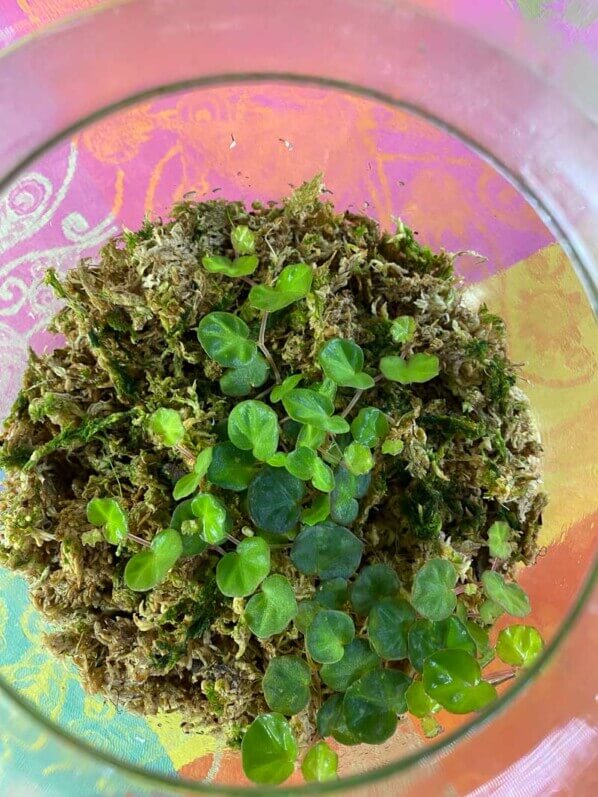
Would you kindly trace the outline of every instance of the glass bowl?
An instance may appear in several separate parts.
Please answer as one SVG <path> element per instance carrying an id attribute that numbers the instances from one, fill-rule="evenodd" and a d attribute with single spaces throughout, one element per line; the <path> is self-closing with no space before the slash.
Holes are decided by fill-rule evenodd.
<path id="1" fill-rule="evenodd" d="M 500 700 L 476 716 L 442 718 L 446 733 L 430 742 L 406 719 L 393 739 L 381 747 L 350 748 L 341 753 L 340 781 L 325 785 L 302 785 L 296 776 L 281 788 L 283 792 L 365 794 L 493 793 L 531 772 L 523 755 L 564 727 L 560 750 L 575 741 L 576 773 L 583 772 L 592 659 L 588 608 L 595 571 L 595 522 L 597 335 L 594 320 L 598 158 L 587 106 L 589 91 L 572 52 L 549 58 L 557 44 L 537 35 L 517 18 L 491 11 L 449 20 L 430 3 L 286 0 L 250 4 L 237 0 L 138 1 L 112 4 L 75 18 L 6 52 L 0 60 L 0 105 L 3 119 L 0 143 L 0 412 L 5 416 L 18 390 L 29 346 L 40 352 L 56 343 L 44 330 L 57 305 L 41 281 L 48 265 L 65 271 L 122 227 L 138 227 L 146 211 L 166 214 L 173 201 L 193 190 L 197 198 L 279 199 L 304 180 L 324 171 L 328 195 L 339 209 L 352 208 L 373 215 L 387 228 L 400 215 L 427 245 L 463 252 L 456 264 L 475 301 L 485 301 L 507 321 L 512 358 L 523 363 L 522 376 L 544 440 L 546 488 L 550 497 L 542 531 L 543 556 L 520 576 L 534 606 L 531 619 L 548 641 L 543 657 L 513 684 L 502 686 Z M 2 713 L 0 783 L 9 794 L 92 795 L 256 794 L 242 775 L 238 754 L 220 749 L 212 737 L 185 734 L 176 715 L 143 719 L 82 692 L 72 668 L 51 658 L 40 643 L 45 626 L 27 600 L 26 586 L 18 576 L 0 571 L 0 709 Z M 564 756 L 533 776 L 539 789 L 563 775 Z"/>

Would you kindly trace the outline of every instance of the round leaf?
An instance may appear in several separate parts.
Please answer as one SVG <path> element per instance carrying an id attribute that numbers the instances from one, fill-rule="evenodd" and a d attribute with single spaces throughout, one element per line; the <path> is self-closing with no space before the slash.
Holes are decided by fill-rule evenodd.
<path id="1" fill-rule="evenodd" d="M 115 499 L 109 498 L 93 498 L 87 505 L 87 519 L 92 525 L 103 527 L 106 540 L 112 544 L 117 545 L 124 541 L 127 537 L 128 533 L 128 524 L 127 515 Z"/>
<path id="2" fill-rule="evenodd" d="M 476 646 L 474 641 L 464 625 L 457 617 L 452 616 L 440 621 L 418 620 L 411 625 L 408 634 L 408 642 L 409 658 L 414 668 L 420 672 L 423 670 L 424 662 L 428 656 L 439 650 L 448 649 L 461 649 L 473 656 L 476 654 Z"/>
<path id="3" fill-rule="evenodd" d="M 510 540 L 512 532 L 509 524 L 503 521 L 496 521 L 490 527 L 488 531 L 488 538 L 490 553 L 491 557 L 505 560 L 509 558 L 513 550 L 513 546 Z"/>
<path id="4" fill-rule="evenodd" d="M 255 236 L 254 234 L 247 225 L 236 225 L 231 232 L 231 243 L 237 255 L 252 255 L 255 251 Z"/>
<path id="5" fill-rule="evenodd" d="M 252 782 L 262 785 L 277 785 L 285 781 L 293 773 L 298 752 L 298 746 L 288 721 L 279 713 L 259 715 L 248 728 L 243 738 L 241 750 L 243 769 L 244 773 Z"/>
<path id="6" fill-rule="evenodd" d="M 332 736 L 335 740 L 344 745 L 354 745 L 359 744 L 359 740 L 350 732 L 347 726 L 345 714 L 343 706 L 343 695 L 339 694 L 334 694 L 325 701 L 319 710 L 316 721 L 319 733 L 324 737 Z"/>
<path id="7" fill-rule="evenodd" d="M 259 469 L 259 464 L 250 452 L 241 450 L 229 442 L 216 444 L 213 450 L 212 459 L 207 472 L 207 476 L 210 482 L 224 489 L 235 491 L 243 491 L 247 488 Z"/>
<path id="8" fill-rule="evenodd" d="M 301 447 L 291 452 L 287 456 L 285 462 L 285 466 L 288 472 L 292 475 L 304 481 L 310 480 L 313 474 L 315 462 L 318 458 L 315 452 L 311 448 Z"/>
<path id="9" fill-rule="evenodd" d="M 396 343 L 403 343 L 411 341 L 413 339 L 417 325 L 415 320 L 413 317 L 404 315 L 397 318 L 391 323 L 390 333 L 392 340 Z"/>
<path id="10" fill-rule="evenodd" d="M 374 458 L 369 448 L 361 443 L 353 442 L 345 449 L 343 457 L 344 462 L 351 473 L 357 476 L 363 475 L 369 472 L 374 467 Z"/>
<path id="11" fill-rule="evenodd" d="M 327 342 L 320 351 L 318 355 L 318 361 L 327 377 L 340 386 L 351 387 L 362 390 L 373 387 L 375 383 L 372 377 L 363 372 L 364 358 L 362 349 L 352 341 L 335 338 Z"/>
<path id="12" fill-rule="evenodd" d="M 346 691 L 343 702 L 344 713 L 349 731 L 363 743 L 380 744 L 392 736 L 397 727 L 397 714 L 406 712 L 405 694 L 411 682 L 410 678 L 399 670 L 371 670 L 352 684 Z"/>
<path id="13" fill-rule="evenodd" d="M 492 626 L 496 621 L 504 612 L 502 607 L 490 600 L 485 600 L 479 607 L 480 620 L 484 625 Z"/>
<path id="14" fill-rule="evenodd" d="M 303 574 L 316 576 L 323 580 L 327 580 L 335 578 L 349 578 L 357 569 L 361 560 L 363 544 L 354 534 L 344 527 L 329 522 L 325 522 L 302 530 L 295 539 L 291 552 L 291 561 Z"/>
<path id="15" fill-rule="evenodd" d="M 306 424 L 302 425 L 297 436 L 296 444 L 297 448 L 302 447 L 306 447 L 314 449 L 320 448 L 324 443 L 326 439 L 326 432 Z M 296 421 L 292 421 L 292 423 L 297 423 Z"/>
<path id="16" fill-rule="evenodd" d="M 231 521 L 225 506 L 220 500 L 211 494 L 207 493 L 202 493 L 195 497 L 190 505 L 194 515 L 199 520 L 199 534 L 205 541 L 212 545 L 216 545 L 224 540 L 231 527 Z"/>
<path id="17" fill-rule="evenodd" d="M 307 706 L 310 696 L 311 671 L 306 662 L 296 656 L 289 655 L 273 658 L 269 663 L 262 681 L 262 686 L 265 700 L 271 710 L 289 716 L 299 713 Z"/>
<path id="18" fill-rule="evenodd" d="M 196 520 L 191 508 L 192 500 L 186 500 L 177 505 L 173 513 L 169 527 L 181 533 L 183 523 Z M 182 534 L 181 537 L 183 550 L 182 557 L 190 557 L 195 556 L 201 553 L 209 547 L 207 543 L 197 534 Z"/>
<path id="19" fill-rule="evenodd" d="M 528 597 L 521 587 L 513 583 L 507 583 L 502 575 L 493 571 L 487 571 L 482 574 L 482 582 L 484 590 L 488 598 L 493 602 L 499 605 L 506 613 L 516 617 L 525 617 L 530 613 L 531 609 Z"/>
<path id="20" fill-rule="evenodd" d="M 355 631 L 354 625 L 350 616 L 342 612 L 331 610 L 323 610 L 315 615 L 306 632 L 306 647 L 313 660 L 319 663 L 331 663 L 338 662 L 343 656 L 345 646 L 354 639 Z"/>
<path id="21" fill-rule="evenodd" d="M 450 712 L 457 714 L 463 714 L 479 710 L 496 698 L 496 690 L 494 686 L 482 680 L 480 665 L 469 653 L 459 649 L 438 651 L 426 658 L 423 669 L 423 686 L 429 696 Z"/>
<path id="22" fill-rule="evenodd" d="M 434 355 L 423 353 L 419 353 L 414 355 L 407 360 L 397 356 L 387 356 L 382 358 L 380 362 L 380 369 L 383 374 L 388 380 L 398 382 L 401 384 L 424 383 L 436 377 L 439 373 L 439 359 Z"/>
<path id="23" fill-rule="evenodd" d="M 345 466 L 341 465 L 335 472 L 335 486 L 330 495 L 330 510 L 331 518 L 337 523 L 344 525 L 349 525 L 355 521 L 359 512 L 359 505 L 356 499 L 358 492 L 358 479 Z"/>
<path id="24" fill-rule="evenodd" d="M 454 590 L 457 579 L 457 574 L 453 565 L 445 559 L 432 559 L 422 566 L 415 576 L 413 585 L 411 602 L 418 613 L 431 620 L 441 620 L 449 616 L 455 609 L 457 601 Z"/>
<path id="25" fill-rule="evenodd" d="M 309 507 L 303 510 L 301 514 L 301 522 L 306 525 L 313 526 L 321 523 L 327 519 L 330 513 L 330 499 L 329 495 L 319 495 L 314 500 L 313 504 Z"/>
<path id="26" fill-rule="evenodd" d="M 520 667 L 529 666 L 537 657 L 545 645 L 539 632 L 533 627 L 525 625 L 513 625 L 504 629 L 499 633 L 496 645 L 496 653 L 503 662 Z"/>
<path id="27" fill-rule="evenodd" d="M 231 442 L 238 448 L 242 450 L 251 450 L 256 459 L 265 461 L 275 454 L 277 449 L 279 437 L 278 418 L 275 412 L 267 405 L 261 401 L 245 400 L 236 405 L 231 412 L 228 419 L 228 432 Z"/>
<path id="28" fill-rule="evenodd" d="M 394 597 L 388 597 L 373 606 L 368 618 L 368 637 L 373 648 L 380 657 L 389 661 L 406 659 L 408 654 L 408 631 L 416 616 L 414 611 L 408 601 Z"/>
<path id="29" fill-rule="evenodd" d="M 422 681 L 418 680 L 411 683 L 406 692 L 406 697 L 407 707 L 410 713 L 418 718 L 422 718 L 434 713 L 437 713 L 441 708 L 440 704 L 428 696 L 424 689 Z"/>
<path id="30" fill-rule="evenodd" d="M 342 578 L 336 578 L 322 583 L 316 592 L 315 599 L 317 603 L 326 608 L 330 609 L 341 610 L 347 601 L 348 597 L 348 592 L 347 581 Z"/>
<path id="31" fill-rule="evenodd" d="M 385 438 L 389 431 L 390 426 L 386 415 L 378 409 L 373 407 L 366 407 L 361 409 L 351 424 L 351 432 L 355 441 L 371 448 L 377 445 Z"/>
<path id="32" fill-rule="evenodd" d="M 356 612 L 364 616 L 368 615 L 375 604 L 387 597 L 396 595 L 400 588 L 400 581 L 394 569 L 386 564 L 378 563 L 364 568 L 359 574 L 351 589 L 350 595 L 352 604 Z"/>
<path id="33" fill-rule="evenodd" d="M 199 324 L 197 333 L 200 344 L 209 357 L 225 367 L 237 368 L 248 364 L 256 354 L 257 344 L 249 339 L 249 329 L 243 320 L 236 316 L 225 312 L 212 312 L 203 317 Z"/>
<path id="34" fill-rule="evenodd" d="M 306 296 L 310 292 L 313 274 L 311 269 L 306 263 L 286 266 L 279 275 L 274 286 L 257 285 L 252 287 L 249 293 L 248 299 L 250 306 L 263 311 L 274 312 L 284 308 Z"/>
<path id="35" fill-rule="evenodd" d="M 276 403 L 282 400 L 284 396 L 288 394 L 292 390 L 302 381 L 303 377 L 300 373 L 296 375 L 292 375 L 284 379 L 282 383 L 273 388 L 270 394 L 270 400 L 272 403 Z"/>
<path id="36" fill-rule="evenodd" d="M 266 467 L 259 472 L 250 485 L 248 491 L 248 509 L 252 520 L 261 530 L 274 534 L 286 534 L 292 531 L 298 523 L 300 516 L 300 505 L 305 493 L 305 488 L 303 482 L 282 469 Z"/>
<path id="37" fill-rule="evenodd" d="M 382 453 L 392 456 L 396 456 L 403 451 L 404 447 L 404 443 L 402 440 L 394 439 L 388 439 L 383 442 L 381 449 Z"/>
<path id="38" fill-rule="evenodd" d="M 325 741 L 320 741 L 313 745 L 305 756 L 301 765 L 301 771 L 306 782 L 325 782 L 337 779 L 338 755 L 329 747 Z"/>
<path id="39" fill-rule="evenodd" d="M 173 529 L 167 529 L 158 533 L 152 541 L 151 547 L 136 554 L 128 561 L 124 571 L 124 580 L 129 589 L 142 592 L 151 589 L 163 581 L 183 552 L 182 542 L 179 533 Z"/>
<path id="40" fill-rule="evenodd" d="M 156 410 L 150 417 L 149 422 L 149 429 L 153 437 L 166 447 L 173 447 L 179 444 L 184 437 L 185 431 L 181 417 L 177 411 L 164 408 Z"/>
<path id="41" fill-rule="evenodd" d="M 294 621 L 297 628 L 301 633 L 305 634 L 307 630 L 317 613 L 319 613 L 323 609 L 322 605 L 313 600 L 306 600 L 298 602 L 298 611 Z"/>
<path id="42" fill-rule="evenodd" d="M 252 594 L 270 571 L 270 550 L 266 541 L 259 537 L 253 537 L 242 540 L 234 551 L 226 554 L 219 560 L 216 570 L 216 581 L 219 589 L 226 597 L 245 597 Z"/>
<path id="43" fill-rule="evenodd" d="M 337 416 L 333 416 L 334 406 L 330 399 L 316 391 L 302 388 L 292 390 L 285 395 L 282 400 L 284 408 L 289 416 L 300 423 L 307 424 L 322 431 L 328 431 L 334 434 L 340 434 L 349 431 L 350 427 L 347 421 Z"/>
<path id="44" fill-rule="evenodd" d="M 252 597 L 248 601 L 245 612 L 245 619 L 250 630 L 259 638 L 266 638 L 282 632 L 296 615 L 298 610 L 297 602 L 291 585 L 286 577 L 279 575 L 270 575 L 262 583 L 260 592 Z"/>
<path id="45" fill-rule="evenodd" d="M 269 365 L 263 356 L 257 350 L 248 364 L 242 367 L 229 369 L 221 378 L 219 382 L 221 392 L 226 395 L 235 397 L 248 395 L 252 389 L 261 386 L 266 382 L 269 372 Z"/>
<path id="46" fill-rule="evenodd" d="M 366 640 L 357 637 L 345 646 L 342 658 L 338 662 L 325 664 L 320 668 L 320 676 L 323 682 L 333 690 L 337 692 L 344 692 L 356 680 L 369 671 L 378 668 L 381 664 L 381 660 L 371 649 Z"/>

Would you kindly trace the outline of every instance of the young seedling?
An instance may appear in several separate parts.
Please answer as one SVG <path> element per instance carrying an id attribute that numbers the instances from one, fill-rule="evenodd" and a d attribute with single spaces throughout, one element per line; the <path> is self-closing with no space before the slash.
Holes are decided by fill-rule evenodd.
<path id="1" fill-rule="evenodd" d="M 417 326 L 416 320 L 411 316 L 404 315 L 393 320 L 390 329 L 390 336 L 394 343 L 401 344 L 410 342 L 414 337 Z"/>
<path id="2" fill-rule="evenodd" d="M 365 390 L 374 387 L 374 379 L 369 375 L 363 372 L 364 360 L 363 350 L 352 341 L 336 338 L 327 342 L 320 351 L 318 355 L 318 361 L 327 377 L 339 386 L 350 387 L 360 390 Z"/>
<path id="3" fill-rule="evenodd" d="M 257 309 L 269 312 L 275 312 L 284 308 L 307 296 L 311 288 L 313 274 L 311 268 L 307 264 L 287 265 L 279 275 L 273 287 L 258 285 L 253 287 L 250 291 L 248 300 L 250 305 Z"/>
<path id="4" fill-rule="evenodd" d="M 114 545 L 118 545 L 125 541 L 129 533 L 127 515 L 116 500 L 111 498 L 94 498 L 87 505 L 87 519 L 92 525 L 102 527 L 107 541 Z"/>
<path id="5" fill-rule="evenodd" d="M 158 533 L 152 541 L 150 548 L 137 553 L 128 561 L 124 571 L 124 580 L 127 587 L 134 591 L 144 592 L 152 589 L 162 582 L 183 553 L 182 541 L 178 532 L 173 529 L 167 529 Z"/>
<path id="6" fill-rule="evenodd" d="M 404 385 L 416 383 L 425 383 L 438 376 L 440 369 L 438 357 L 427 353 L 419 353 L 412 356 L 406 360 L 398 356 L 391 355 L 382 358 L 380 362 L 380 369 L 383 375 L 390 381 L 397 382 Z"/>

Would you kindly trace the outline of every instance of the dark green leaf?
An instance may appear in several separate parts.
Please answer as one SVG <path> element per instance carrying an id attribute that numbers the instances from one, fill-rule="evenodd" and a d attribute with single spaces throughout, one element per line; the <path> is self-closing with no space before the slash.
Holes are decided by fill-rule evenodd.
<path id="1" fill-rule="evenodd" d="M 408 637 L 409 658 L 414 668 L 421 672 L 426 658 L 436 651 L 446 649 L 461 649 L 472 655 L 476 654 L 476 645 L 462 622 L 456 617 L 450 617 L 440 621 L 418 620 L 410 626 Z"/>
<path id="2" fill-rule="evenodd" d="M 365 674 L 351 685 L 346 691 L 343 702 L 343 708 L 349 732 L 355 735 L 361 742 L 371 744 L 380 744 L 393 735 L 397 725 L 397 714 L 405 712 L 407 708 L 405 694 L 411 682 L 408 676 L 397 670 L 374 670 Z"/>
<path id="3" fill-rule="evenodd" d="M 313 575 L 325 580 L 336 578 L 348 578 L 355 572 L 359 565 L 363 549 L 363 543 L 354 534 L 344 527 L 329 522 L 325 522 L 302 530 L 296 538 L 291 551 L 291 559 L 299 571 L 307 575 Z"/>
<path id="4" fill-rule="evenodd" d="M 245 491 L 256 474 L 260 466 L 250 452 L 241 450 L 229 442 L 216 444 L 213 450 L 212 460 L 207 473 L 209 481 L 222 488 L 234 491 Z"/>
<path id="5" fill-rule="evenodd" d="M 301 633 L 305 634 L 311 623 L 318 612 L 322 611 L 323 607 L 314 600 L 305 600 L 298 603 L 298 611 L 294 621 L 297 628 Z"/>
<path id="6" fill-rule="evenodd" d="M 197 333 L 200 344 L 209 357 L 226 367 L 236 368 L 247 365 L 253 358 L 257 349 L 257 344 L 249 338 L 249 329 L 241 318 L 226 312 L 213 312 L 203 317 L 199 324 Z"/>
<path id="7" fill-rule="evenodd" d="M 343 656 L 344 648 L 354 638 L 355 630 L 353 622 L 350 616 L 342 612 L 331 610 L 323 610 L 316 614 L 306 632 L 306 647 L 313 660 L 319 663 L 333 663 L 339 661 Z"/>
<path id="8" fill-rule="evenodd" d="M 382 661 L 371 649 L 366 640 L 358 638 L 346 645 L 342 658 L 338 662 L 325 664 L 320 668 L 320 676 L 323 682 L 333 690 L 337 692 L 344 692 L 356 680 L 369 671 L 380 667 Z"/>
<path id="9" fill-rule="evenodd" d="M 342 578 L 335 578 L 322 583 L 316 592 L 315 601 L 325 608 L 338 610 L 342 610 L 348 599 L 348 590 L 347 581 Z"/>
<path id="10" fill-rule="evenodd" d="M 260 529 L 275 534 L 286 534 L 292 531 L 299 521 L 301 512 L 300 505 L 305 493 L 305 488 L 303 482 L 282 469 L 266 467 L 259 472 L 250 485 L 248 491 L 248 509 L 252 520 Z"/>
<path id="11" fill-rule="evenodd" d="M 507 613 L 516 617 L 524 617 L 530 613 L 531 609 L 528 597 L 521 587 L 513 583 L 507 583 L 502 575 L 496 572 L 491 571 L 487 571 L 482 574 L 482 582 L 484 590 L 488 598 L 493 602 L 497 604 Z"/>
<path id="12" fill-rule="evenodd" d="M 408 654 L 408 635 L 409 629 L 415 619 L 415 612 L 408 601 L 395 597 L 387 597 L 374 605 L 369 614 L 368 621 L 368 634 L 372 647 L 381 658 L 391 661 L 406 659 Z"/>
<path id="13" fill-rule="evenodd" d="M 381 563 L 377 563 L 366 567 L 360 572 L 350 591 L 351 602 L 356 612 L 364 616 L 368 615 L 375 604 L 387 597 L 396 595 L 400 589 L 400 581 L 394 569 L 388 565 Z"/>
<path id="14" fill-rule="evenodd" d="M 289 716 L 299 713 L 307 706 L 310 696 L 311 671 L 306 662 L 296 656 L 288 655 L 271 659 L 266 670 L 262 683 L 264 697 L 269 708 L 282 714 Z"/>
<path id="15" fill-rule="evenodd" d="M 261 591 L 249 599 L 245 611 L 245 617 L 249 628 L 258 638 L 266 638 L 283 632 L 296 615 L 298 610 L 297 603 L 292 587 L 288 579 L 280 575 L 270 575 L 261 583 Z"/>
<path id="16" fill-rule="evenodd" d="M 385 438 L 389 431 L 389 423 L 386 415 L 378 409 L 373 407 L 366 407 L 361 409 L 351 424 L 351 432 L 355 441 L 371 448 L 377 445 Z"/>
<path id="17" fill-rule="evenodd" d="M 236 397 L 248 395 L 252 389 L 261 386 L 266 382 L 269 372 L 269 367 L 267 361 L 257 350 L 253 357 L 247 365 L 237 368 L 229 369 L 221 378 L 219 383 L 221 391 L 224 395 Z"/>
<path id="18" fill-rule="evenodd" d="M 350 732 L 347 726 L 345 714 L 343 708 L 343 695 L 339 694 L 334 694 L 324 702 L 318 712 L 317 719 L 317 727 L 320 734 L 324 737 L 332 736 L 335 740 L 344 745 L 354 745 L 359 744 L 359 740 Z"/>
<path id="19" fill-rule="evenodd" d="M 345 466 L 341 465 L 335 472 L 335 487 L 330 496 L 330 513 L 332 520 L 342 525 L 349 525 L 354 522 L 358 515 L 359 511 L 359 505 L 356 497 L 358 490 L 358 481 L 355 475 L 350 472 Z"/>

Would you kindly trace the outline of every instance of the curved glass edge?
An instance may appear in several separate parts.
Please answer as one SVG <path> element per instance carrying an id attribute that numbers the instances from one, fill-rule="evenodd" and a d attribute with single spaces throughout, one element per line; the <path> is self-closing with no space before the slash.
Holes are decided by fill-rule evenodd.
<path id="1" fill-rule="evenodd" d="M 256 72 L 251 73 L 217 75 L 160 86 L 129 97 L 95 112 L 63 129 L 32 151 L 0 179 L 0 191 L 4 190 L 20 172 L 65 138 L 106 116 L 138 102 L 168 93 L 241 82 L 249 83 L 266 81 L 307 84 L 354 93 L 400 108 L 421 117 L 460 139 L 504 176 L 525 196 L 541 218 L 556 234 L 560 244 L 566 251 L 594 306 L 598 300 L 596 274 L 585 251 L 569 238 L 552 214 L 526 183 L 464 132 L 411 104 L 399 101 L 383 92 L 344 82 L 310 75 Z M 428 762 L 460 740 L 487 725 L 489 720 L 507 708 L 536 678 L 558 651 L 583 610 L 598 580 L 598 556 L 594 562 L 573 606 L 539 659 L 519 677 L 507 692 L 462 727 L 419 751 L 406 756 L 398 761 L 359 775 L 352 775 L 333 783 L 282 787 L 284 791 L 293 794 L 330 794 L 373 783 L 400 774 L 417 765 Z M 224 786 L 214 786 L 180 778 L 175 779 L 131 765 L 96 749 L 68 733 L 47 719 L 0 677 L 0 689 L 13 704 L 62 743 L 96 762 L 100 762 L 129 776 L 141 786 L 152 788 L 162 786 L 171 794 L 204 794 L 237 797 L 264 792 L 263 788 Z M 52 35 L 59 29 L 71 26 L 77 19 L 100 13 L 108 9 L 130 4 L 132 0 L 113 0 L 89 11 L 82 12 L 39 33 L 33 34 L 1 54 L 0 59 L 38 38 Z"/>

